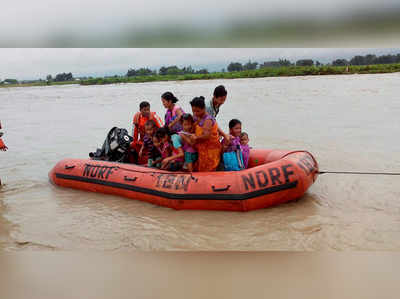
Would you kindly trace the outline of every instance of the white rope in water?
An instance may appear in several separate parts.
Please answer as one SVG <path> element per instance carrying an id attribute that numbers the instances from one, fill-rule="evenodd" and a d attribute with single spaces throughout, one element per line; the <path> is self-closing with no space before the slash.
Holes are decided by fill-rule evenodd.
<path id="1" fill-rule="evenodd" d="M 394 175 L 392 176 L 400 175 L 400 173 L 382 172 L 362 172 L 344 171 L 321 171 L 317 173 L 320 174 L 352 174 L 369 175 Z"/>

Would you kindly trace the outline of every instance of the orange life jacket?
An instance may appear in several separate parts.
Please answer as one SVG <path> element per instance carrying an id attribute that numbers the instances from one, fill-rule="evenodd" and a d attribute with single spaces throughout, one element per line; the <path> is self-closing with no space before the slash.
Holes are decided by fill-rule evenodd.
<path id="1" fill-rule="evenodd" d="M 6 148 L 6 147 L 2 139 L 0 137 L 0 149 Z"/>
<path id="2" fill-rule="evenodd" d="M 149 117 L 145 117 L 139 112 L 138 112 L 134 115 L 133 120 L 133 133 L 134 143 L 138 143 L 136 142 L 142 143 L 144 135 L 145 135 L 145 123 L 149 120 L 154 120 L 156 124 L 157 127 L 159 128 L 163 126 L 163 122 L 161 118 L 155 113 L 157 112 L 150 112 L 150 116 Z"/>

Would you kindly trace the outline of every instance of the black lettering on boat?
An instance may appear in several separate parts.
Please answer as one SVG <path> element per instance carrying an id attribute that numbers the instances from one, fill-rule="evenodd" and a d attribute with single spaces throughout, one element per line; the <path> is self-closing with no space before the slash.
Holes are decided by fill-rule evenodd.
<path id="1" fill-rule="evenodd" d="M 268 178 L 266 173 L 262 170 L 260 170 L 255 173 L 257 180 L 257 182 L 260 188 L 265 187 L 268 185 Z M 262 176 L 262 177 L 259 176 L 263 175 Z"/>
<path id="2" fill-rule="evenodd" d="M 90 174 L 91 166 L 87 164 L 86 163 L 85 168 L 83 172 L 83 176 L 89 176 Z"/>
<path id="3" fill-rule="evenodd" d="M 302 159 L 301 157 L 297 163 L 298 166 L 303 169 L 303 171 L 307 174 L 305 175 L 310 175 L 315 169 L 315 163 L 312 158 L 307 155 L 308 156 L 303 156 Z"/>
<path id="4" fill-rule="evenodd" d="M 117 167 L 110 166 L 96 165 L 85 164 L 85 168 L 84 168 L 82 176 L 90 177 L 94 178 L 96 177 L 100 179 L 104 179 L 104 175 L 106 172 L 105 179 L 108 179 L 109 175 L 113 173 L 113 169 L 117 169 Z"/>
<path id="5" fill-rule="evenodd" d="M 99 166 L 98 177 L 99 178 L 105 179 L 104 178 L 103 176 L 107 168 L 108 167 L 102 167 L 104 166 L 100 167 Z"/>
<path id="6" fill-rule="evenodd" d="M 313 164 L 311 164 L 307 158 L 308 157 L 303 157 L 301 160 L 301 161 L 303 164 L 307 169 L 309 173 L 311 172 L 313 168 Z"/>
<path id="7" fill-rule="evenodd" d="M 295 163 L 308 175 L 309 174 L 307 169 L 305 167 L 301 162 L 300 160 L 299 162 Z"/>
<path id="8" fill-rule="evenodd" d="M 185 191 L 189 190 L 188 189 L 188 187 L 191 177 L 189 176 L 182 175 L 178 177 L 175 183 L 175 189 L 178 190 L 183 189 Z"/>
<path id="9" fill-rule="evenodd" d="M 177 176 L 173 174 L 169 174 L 164 181 L 163 185 L 162 186 L 163 188 L 170 189 L 174 183 L 175 180 Z"/>
<path id="10" fill-rule="evenodd" d="M 306 160 L 307 160 L 310 166 L 310 173 L 311 173 L 316 169 L 316 165 L 314 159 L 313 161 L 312 157 L 308 156 L 306 156 Z"/>
<path id="11" fill-rule="evenodd" d="M 279 179 L 279 178 L 281 174 L 278 168 L 270 168 L 269 170 L 268 168 L 270 179 L 271 179 L 271 183 L 272 185 L 276 185 L 276 182 L 278 182 L 278 184 L 282 184 L 282 183 Z"/>
<path id="12" fill-rule="evenodd" d="M 251 173 L 247 175 L 243 175 L 241 176 L 246 189 L 247 190 L 249 190 L 249 184 L 253 190 L 254 189 L 256 188 L 256 187 L 254 179 L 252 174 Z"/>
<path id="13" fill-rule="evenodd" d="M 164 174 L 160 174 L 159 176 L 158 174 L 156 187 L 160 187 L 161 183 L 160 185 L 161 181 L 161 179 L 164 175 Z"/>
<path id="14" fill-rule="evenodd" d="M 294 167 L 293 166 L 292 164 L 286 164 L 288 165 L 284 165 L 281 167 L 282 169 L 285 180 L 285 183 L 289 183 L 290 180 L 289 177 L 290 176 L 294 174 L 294 172 L 289 170 L 290 167 Z"/>
<path id="15" fill-rule="evenodd" d="M 95 166 L 91 167 L 90 177 L 96 177 L 98 172 L 99 166 Z"/>
<path id="16" fill-rule="evenodd" d="M 105 179 L 108 179 L 109 175 L 113 173 L 112 171 L 114 167 L 109 167 L 107 173 L 105 177 Z"/>

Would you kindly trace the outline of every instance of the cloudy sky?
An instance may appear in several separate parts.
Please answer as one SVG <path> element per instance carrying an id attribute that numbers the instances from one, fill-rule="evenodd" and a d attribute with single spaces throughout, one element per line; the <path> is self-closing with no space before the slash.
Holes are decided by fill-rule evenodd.
<path id="1" fill-rule="evenodd" d="M 320 0 L 304 0 L 300 3 L 296 0 L 246 0 L 223 0 L 217 1 L 213 0 L 191 1 L 171 0 L 167 1 L 159 0 L 116 0 L 112 1 L 100 0 L 20 0 L 18 1 L 9 1 L 0 8 L 0 32 L 2 36 L 11 37 L 17 34 L 27 39 L 40 38 L 53 31 L 82 33 L 90 32 L 91 34 L 117 32 L 124 28 L 134 27 L 138 30 L 142 27 L 166 25 L 171 23 L 193 25 L 203 27 L 222 25 L 233 20 L 245 20 L 277 17 L 283 19 L 304 15 L 325 18 L 365 11 L 372 11 L 378 8 L 394 7 L 399 0 L 324 0 L 322 6 Z"/>
<path id="2" fill-rule="evenodd" d="M 291 31 L 297 32 L 296 22 L 300 19 L 316 24 L 323 24 L 320 38 L 330 37 L 325 28 L 341 26 L 345 19 L 345 29 L 339 34 L 339 42 L 344 35 L 354 31 L 365 29 L 365 24 L 370 24 L 375 29 L 382 25 L 382 15 L 400 12 L 400 0 L 277 0 L 204 0 L 200 1 L 188 0 L 184 1 L 178 0 L 67 0 L 20 0 L 16 1 L 6 1 L 0 10 L 0 47 L 143 47 L 143 37 L 150 38 L 150 43 L 161 43 L 168 47 L 174 45 L 168 43 L 170 39 L 162 40 L 166 35 L 162 30 L 168 30 L 171 36 L 180 30 L 186 31 L 187 35 L 180 41 L 176 41 L 181 47 L 184 40 L 194 35 L 203 38 L 201 47 L 214 47 L 216 42 L 223 40 L 226 47 L 238 42 L 227 38 L 229 32 L 235 25 L 244 29 L 259 23 L 260 28 L 266 30 L 264 34 L 251 38 L 248 47 L 259 41 L 272 40 L 274 36 L 268 30 L 268 22 L 272 22 L 292 26 L 281 34 Z M 352 24 L 354 17 L 364 15 L 366 22 Z M 379 36 L 391 26 L 395 29 L 397 25 L 390 25 L 378 30 Z M 310 38 L 311 33 L 301 36 L 301 41 Z M 374 30 L 366 30 L 361 33 L 368 36 Z M 348 42 L 353 42 L 353 46 L 358 46 L 353 37 Z M 218 35 L 215 39 L 206 39 L 211 35 Z M 195 42 L 199 38 L 195 38 L 190 41 Z M 314 31 L 322 26 L 315 26 Z M 361 37 L 357 32 L 356 37 Z"/>
<path id="3" fill-rule="evenodd" d="M 294 62 L 299 59 L 310 58 L 325 63 L 337 58 L 344 58 L 349 59 L 357 54 L 364 55 L 370 53 L 378 55 L 400 53 L 400 48 L 360 49 L 310 48 L 229 48 L 225 49 L 217 48 L 213 49 L 201 48 L 163 48 L 110 49 L 88 48 L 78 49 L 60 48 L 38 49 L 12 49 L 2 48 L 0 52 L 0 79 L 13 78 L 21 80 L 45 78 L 49 74 L 54 75 L 64 72 L 72 72 L 74 76 L 99 76 L 119 74 L 125 74 L 129 68 L 147 67 L 158 70 L 160 66 L 177 65 L 181 67 L 190 65 L 196 69 L 205 67 L 212 71 L 224 69 L 231 62 L 236 61 L 244 63 L 250 60 L 261 63 L 265 61 L 284 59 L 288 59 Z"/>

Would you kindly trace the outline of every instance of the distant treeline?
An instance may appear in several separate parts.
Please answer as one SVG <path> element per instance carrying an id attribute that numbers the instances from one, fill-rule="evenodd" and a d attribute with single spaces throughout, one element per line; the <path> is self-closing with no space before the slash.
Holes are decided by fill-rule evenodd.
<path id="1" fill-rule="evenodd" d="M 143 82 L 166 81 L 197 80 L 222 79 L 251 78 L 273 77 L 288 76 L 330 75 L 351 74 L 366 74 L 387 73 L 400 72 L 400 63 L 395 64 L 366 65 L 344 66 L 334 66 L 330 65 L 310 66 L 297 66 L 273 67 L 266 67 L 257 69 L 249 70 L 226 72 L 214 72 L 206 74 L 194 74 L 172 75 L 130 76 L 132 77 L 121 76 L 117 76 L 105 78 L 97 78 L 86 80 L 81 80 L 80 85 L 97 85 L 123 83 L 138 83 Z"/>
<path id="2" fill-rule="evenodd" d="M 243 64 L 239 62 L 231 62 L 227 67 L 219 72 L 210 72 L 205 68 L 194 70 L 191 66 L 180 68 L 176 65 L 170 66 L 162 66 L 158 71 L 147 68 L 140 68 L 138 69 L 130 68 L 124 76 L 117 75 L 113 76 L 107 76 L 103 78 L 81 77 L 75 79 L 71 72 L 67 73 L 59 73 L 53 79 L 52 75 L 47 75 L 46 80 L 46 84 L 76 81 L 85 81 L 92 80 L 97 82 L 97 84 L 103 84 L 104 79 L 108 82 L 116 81 L 117 82 L 126 82 L 121 78 L 140 78 L 140 82 L 147 81 L 160 80 L 159 76 L 163 76 L 167 81 L 171 77 L 184 75 L 188 78 L 201 78 L 197 75 L 207 75 L 211 73 L 242 72 L 247 71 L 260 70 L 268 68 L 302 67 L 345 66 L 364 66 L 371 65 L 394 64 L 400 63 L 400 54 L 394 55 L 387 55 L 377 56 L 373 54 L 368 54 L 364 56 L 359 55 L 355 56 L 349 60 L 342 58 L 336 59 L 329 63 L 324 64 L 320 62 L 309 59 L 302 59 L 295 62 L 285 59 L 280 59 L 276 61 L 266 61 L 262 63 L 249 61 Z M 24 83 L 35 83 L 45 81 L 41 79 L 33 80 L 27 80 L 19 82 L 15 79 L 6 79 L 2 81 L 0 79 L 0 85 Z M 289 73 L 297 73 L 292 70 Z"/>
<path id="3" fill-rule="evenodd" d="M 286 59 L 281 59 L 277 61 L 267 61 L 261 64 L 254 62 L 249 61 L 248 63 L 244 64 L 237 62 L 232 62 L 228 65 L 227 70 L 231 72 L 232 71 L 238 71 L 253 70 L 258 68 L 277 67 L 300 66 L 317 66 L 317 67 L 326 65 L 327 66 L 351 66 L 349 65 L 358 66 L 364 65 L 387 64 L 391 64 L 400 63 L 400 54 L 394 55 L 387 55 L 377 56 L 373 54 L 368 54 L 364 56 L 358 55 L 349 60 L 343 58 L 334 60 L 330 63 L 324 64 L 318 61 L 315 61 L 311 59 L 304 59 L 298 60 L 294 63 Z"/>
<path id="4" fill-rule="evenodd" d="M 400 54 L 394 55 L 387 55 L 377 56 L 373 54 L 368 54 L 364 56 L 358 55 L 349 60 L 343 59 L 344 58 L 334 60 L 330 63 L 324 64 L 318 61 L 315 61 L 311 59 L 302 59 L 295 62 L 285 59 L 280 59 L 276 61 L 266 61 L 262 63 L 249 61 L 243 64 L 239 62 L 231 62 L 226 69 L 222 69 L 221 72 L 226 72 L 245 71 L 266 68 L 275 68 L 295 66 L 303 67 L 304 66 L 348 66 L 353 65 L 355 66 L 381 64 L 391 64 L 400 63 Z M 128 70 L 126 77 L 134 77 L 151 76 L 158 75 L 162 76 L 169 75 L 204 74 L 209 74 L 208 70 L 204 68 L 199 70 L 194 70 L 191 66 L 180 68 L 176 66 L 163 66 L 158 71 L 147 68 L 141 68 L 136 70 L 132 68 Z"/>
<path id="5" fill-rule="evenodd" d="M 207 69 L 194 70 L 191 66 L 187 67 L 180 68 L 176 66 L 172 66 L 164 67 L 164 66 L 160 68 L 158 72 L 156 70 L 152 70 L 148 68 L 141 68 L 136 70 L 132 68 L 128 70 L 127 74 L 125 75 L 128 77 L 141 76 L 162 75 L 173 75 L 194 74 L 207 74 L 209 73 Z"/>
<path id="6" fill-rule="evenodd" d="M 70 81 L 74 80 L 74 78 L 71 72 L 69 73 L 60 73 L 55 76 L 55 78 L 54 79 L 51 75 L 47 75 L 46 80 L 50 82 L 52 81 L 57 82 L 61 82 Z"/>

